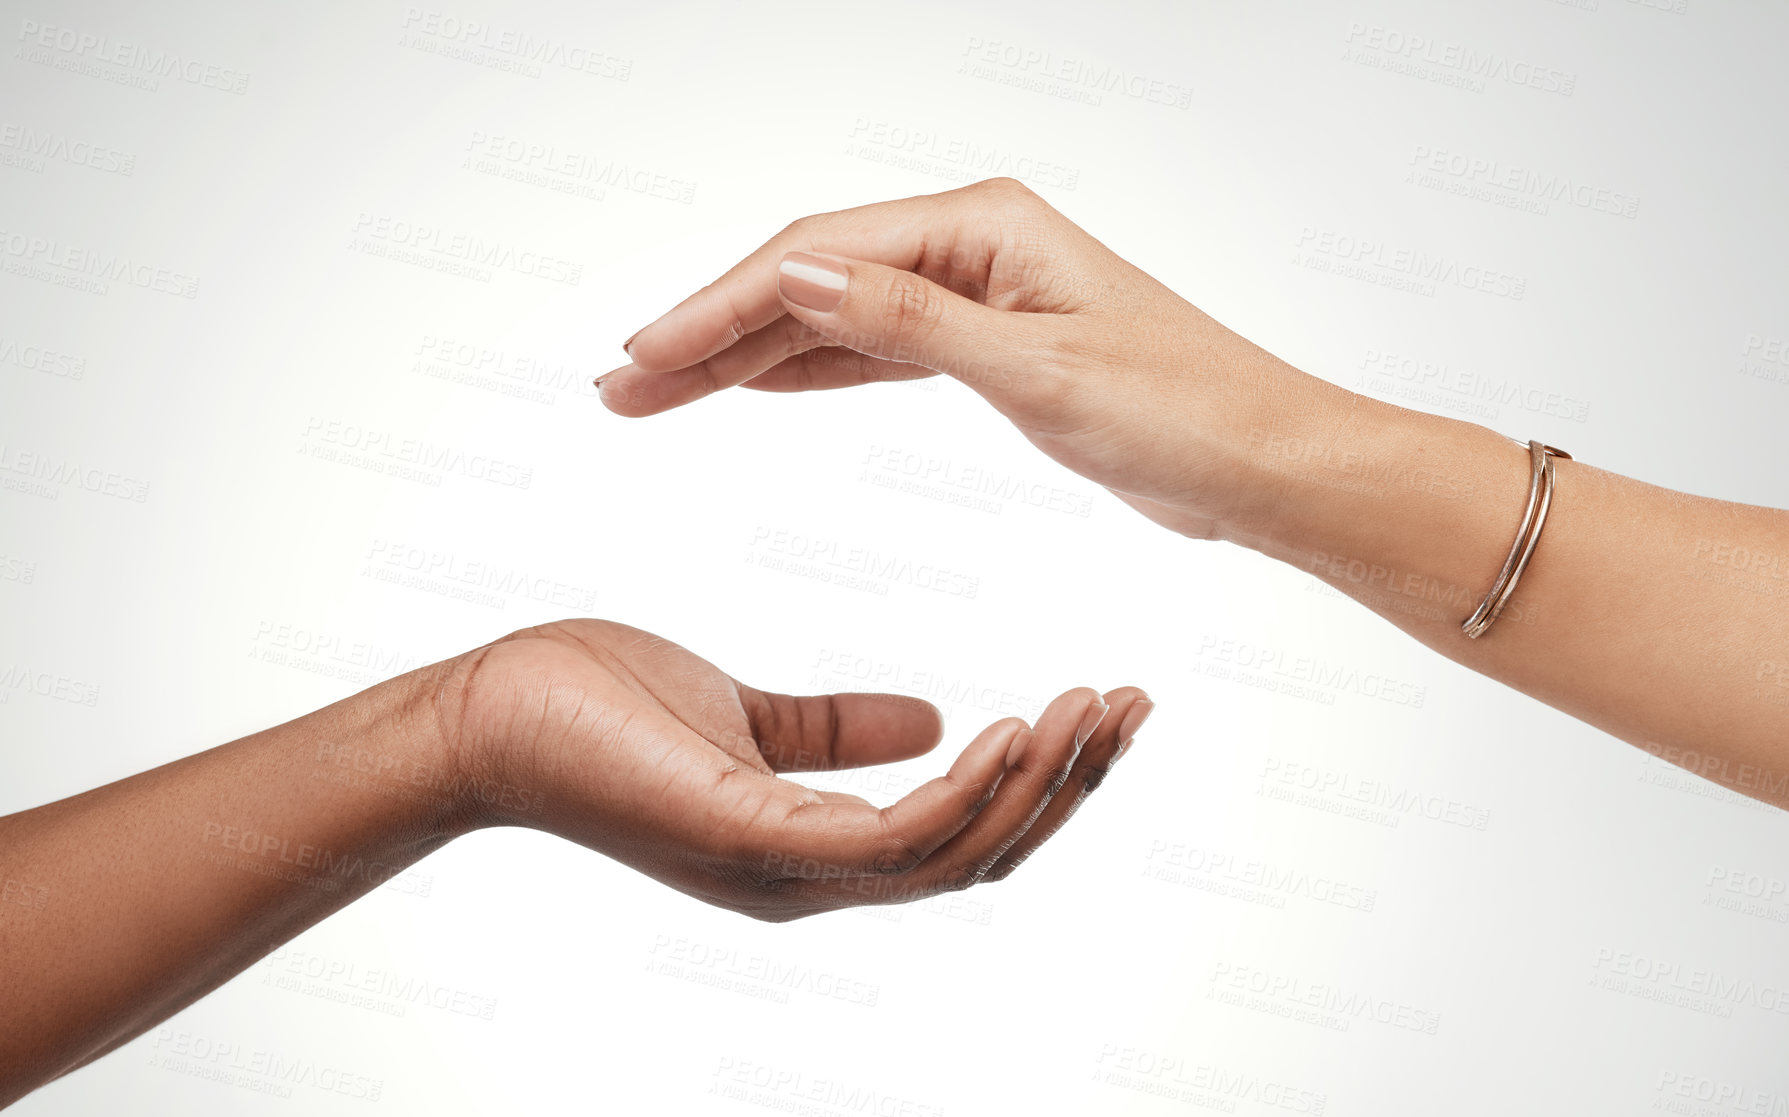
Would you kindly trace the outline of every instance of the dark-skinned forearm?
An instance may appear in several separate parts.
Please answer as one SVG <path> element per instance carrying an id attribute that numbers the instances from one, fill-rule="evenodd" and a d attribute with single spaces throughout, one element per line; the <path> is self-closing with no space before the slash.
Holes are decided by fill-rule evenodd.
<path id="1" fill-rule="evenodd" d="M 0 1104 L 4 1104 L 120 1045 L 219 986 L 274 948 L 390 878 L 467 828 L 434 713 L 443 665 L 397 678 L 291 722 L 63 800 L 0 819 L 0 876 L 29 901 L 0 907 L 0 983 L 6 987 L 7 1026 L 0 1036 Z"/>

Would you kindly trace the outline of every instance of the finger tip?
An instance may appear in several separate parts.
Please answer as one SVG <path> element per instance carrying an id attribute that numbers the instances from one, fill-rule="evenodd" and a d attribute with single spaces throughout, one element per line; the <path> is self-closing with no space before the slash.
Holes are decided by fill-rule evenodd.
<path id="1" fill-rule="evenodd" d="M 599 379 L 597 383 L 599 401 L 611 413 L 624 418 L 640 418 L 654 413 L 645 407 L 640 393 L 625 382 L 618 381 L 611 376 Z"/>
<path id="2" fill-rule="evenodd" d="M 926 742 L 920 750 L 920 754 L 929 753 L 942 743 L 945 733 L 945 721 L 941 710 L 935 704 L 921 699 L 920 715 L 923 720 L 923 738 Z"/>
<path id="3" fill-rule="evenodd" d="M 711 384 L 699 368 L 678 369 L 667 372 L 652 372 L 633 365 L 604 376 L 599 389 L 604 405 L 617 414 L 632 418 L 640 418 L 660 414 L 697 401 L 711 394 Z"/>
<path id="4" fill-rule="evenodd" d="M 1023 757 L 1029 744 L 1035 735 L 1034 731 L 1029 728 L 1025 728 L 1016 733 L 1008 744 L 1005 759 L 1005 767 L 1010 769 L 1015 766 Z"/>
<path id="5" fill-rule="evenodd" d="M 987 772 L 996 778 L 1007 769 L 1006 759 L 1014 739 L 1021 732 L 1029 732 L 1029 725 L 1018 717 L 1008 717 L 994 723 L 983 730 L 961 753 L 952 767 L 951 775 L 956 776 L 974 772 Z"/>
<path id="6" fill-rule="evenodd" d="M 1134 701 L 1125 713 L 1117 734 L 1121 749 L 1128 749 L 1130 742 L 1148 719 L 1154 708 L 1154 702 L 1145 696 Z"/>
<path id="7" fill-rule="evenodd" d="M 635 364 L 630 363 L 610 371 L 597 378 L 595 382 L 599 401 L 612 413 L 629 418 L 641 417 L 651 413 L 648 407 L 649 398 L 642 388 L 640 379 L 641 369 Z"/>
<path id="8" fill-rule="evenodd" d="M 1078 686 L 1065 691 L 1056 699 L 1056 703 L 1060 703 L 1066 706 L 1081 705 L 1106 702 L 1104 696 L 1095 688 L 1088 686 Z"/>

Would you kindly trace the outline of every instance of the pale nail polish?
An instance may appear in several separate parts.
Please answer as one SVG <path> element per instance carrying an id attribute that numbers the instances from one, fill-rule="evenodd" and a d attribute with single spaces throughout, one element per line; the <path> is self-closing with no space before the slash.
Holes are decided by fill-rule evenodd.
<path id="1" fill-rule="evenodd" d="M 1087 709 L 1076 735 L 1076 748 L 1083 746 L 1087 740 L 1099 725 L 1109 708 L 1103 701 L 1096 700 Z"/>
<path id="2" fill-rule="evenodd" d="M 1151 699 L 1141 698 L 1136 701 L 1127 712 L 1118 730 L 1118 740 L 1122 743 L 1130 741 L 1148 718 L 1155 705 Z"/>
<path id="3" fill-rule="evenodd" d="M 1006 762 L 1008 768 L 1015 766 L 1025 753 L 1034 735 L 1033 729 L 1025 728 L 1018 731 L 1009 747 Z"/>
<path id="4" fill-rule="evenodd" d="M 807 309 L 822 312 L 832 312 L 843 301 L 849 276 L 844 266 L 825 258 L 802 252 L 792 252 L 785 255 L 779 267 L 779 293 L 790 302 Z"/>

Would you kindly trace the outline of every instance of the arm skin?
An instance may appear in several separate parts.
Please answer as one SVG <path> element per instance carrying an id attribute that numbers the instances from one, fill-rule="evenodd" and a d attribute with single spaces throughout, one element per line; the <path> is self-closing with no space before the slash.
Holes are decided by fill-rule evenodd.
<path id="1" fill-rule="evenodd" d="M 1530 473 L 1527 447 L 1475 424 L 1394 407 L 1309 376 L 1220 324 L 1112 252 L 1014 180 L 991 180 L 953 191 L 803 218 L 625 343 L 632 362 L 600 378 L 604 405 L 623 416 L 651 415 L 737 384 L 775 392 L 839 387 L 944 373 L 968 383 L 1041 449 L 1172 531 L 1247 546 L 1320 577 L 1440 653 L 1729 788 L 1784 807 L 1789 801 L 1789 512 L 1684 495 L 1571 460 L 1557 460 L 1557 486 L 1543 535 L 1509 608 L 1477 641 L 1459 631 L 1502 565 L 1525 507 Z"/>
<path id="2" fill-rule="evenodd" d="M 1061 825 L 1122 753 L 1152 706 L 1137 688 L 1068 691 L 1029 725 L 1010 717 L 982 731 L 945 774 L 881 810 L 852 795 L 812 791 L 775 773 L 873 764 L 925 754 L 941 737 L 939 713 L 927 703 L 895 695 L 782 696 L 744 686 L 675 644 L 622 625 L 583 619 L 523 631 L 463 656 L 401 676 L 286 724 L 52 804 L 0 818 L 0 875 L 10 894 L 0 906 L 0 1107 L 114 1049 L 217 987 L 257 959 L 454 838 L 487 825 L 531 825 L 592 847 L 705 901 L 774 922 L 857 904 L 903 902 L 1005 876 Z"/>

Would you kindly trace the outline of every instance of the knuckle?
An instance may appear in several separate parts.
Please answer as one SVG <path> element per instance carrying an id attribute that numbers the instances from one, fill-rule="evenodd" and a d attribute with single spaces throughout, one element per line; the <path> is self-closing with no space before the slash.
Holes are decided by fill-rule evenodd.
<path id="1" fill-rule="evenodd" d="M 799 217 L 787 224 L 778 235 L 778 239 L 786 241 L 791 250 L 805 250 L 812 247 L 825 236 L 828 229 L 836 230 L 848 221 L 849 210 L 818 212 Z"/>
<path id="2" fill-rule="evenodd" d="M 996 219 L 996 226 L 1004 239 L 1017 238 L 1031 241 L 1034 247 L 1048 244 L 1052 238 L 1040 234 L 1050 208 L 1048 202 L 1020 180 L 1008 177 L 986 180 L 987 194 L 982 204 L 988 208 Z"/>
<path id="3" fill-rule="evenodd" d="M 1088 793 L 1095 791 L 1106 779 L 1110 771 L 1110 765 L 1101 765 L 1088 768 L 1083 778 L 1083 792 Z"/>
<path id="4" fill-rule="evenodd" d="M 930 332 L 941 312 L 936 288 L 919 276 L 901 276 L 890 286 L 882 308 L 882 325 L 885 336 L 916 342 Z"/>
<path id="5" fill-rule="evenodd" d="M 1022 182 L 1012 176 L 998 176 L 981 181 L 977 186 L 989 195 L 1004 201 L 1024 202 L 1029 199 L 1037 199 L 1038 195 Z"/>
<path id="6" fill-rule="evenodd" d="M 953 867 L 940 881 L 940 888 L 944 891 L 963 891 L 973 886 L 980 878 L 982 873 L 967 866 Z"/>
<path id="7" fill-rule="evenodd" d="M 1002 861 L 985 876 L 985 881 L 992 883 L 1004 880 L 1012 874 L 1026 859 L 1029 854 L 1021 854 L 1009 860 Z"/>
<path id="8" fill-rule="evenodd" d="M 874 871 L 883 874 L 895 874 L 907 872 L 918 866 L 922 859 L 920 854 L 906 839 L 892 835 L 885 839 L 872 858 L 871 867 Z"/>
<path id="9" fill-rule="evenodd" d="M 1029 408 L 1050 428 L 1059 426 L 1082 406 L 1087 378 L 1080 372 L 1091 364 L 1078 354 L 1066 352 L 1055 342 L 1046 345 L 1036 360 L 1029 361 L 1023 371 L 1023 382 L 1012 386 L 1024 397 Z"/>

